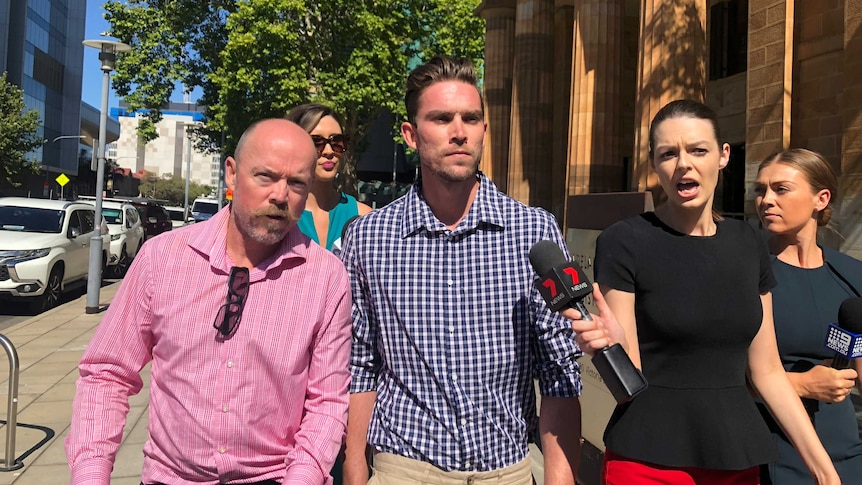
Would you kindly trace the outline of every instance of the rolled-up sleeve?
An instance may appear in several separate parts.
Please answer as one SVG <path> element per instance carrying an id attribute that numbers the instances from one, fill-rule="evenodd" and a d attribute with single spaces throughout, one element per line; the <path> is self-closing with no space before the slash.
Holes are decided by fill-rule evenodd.
<path id="1" fill-rule="evenodd" d="M 376 348 L 378 329 L 374 314 L 368 281 L 364 274 L 361 266 L 356 238 L 348 234 L 342 257 L 350 282 L 352 297 L 352 343 L 349 369 L 351 374 L 350 393 L 358 393 L 372 391 L 376 389 L 379 367 L 379 355 Z M 355 225 L 347 230 L 354 233 Z"/>
<path id="2" fill-rule="evenodd" d="M 533 345 L 533 353 L 536 357 L 534 372 L 538 379 L 541 395 L 552 397 L 577 397 L 582 393 L 582 383 L 580 377 L 580 366 L 577 361 L 583 354 L 575 340 L 575 334 L 568 320 L 557 313 L 551 311 L 535 286 L 530 295 L 535 321 Z M 548 224 L 547 238 L 557 244 L 568 260 L 569 253 L 563 238 L 552 218 Z"/>

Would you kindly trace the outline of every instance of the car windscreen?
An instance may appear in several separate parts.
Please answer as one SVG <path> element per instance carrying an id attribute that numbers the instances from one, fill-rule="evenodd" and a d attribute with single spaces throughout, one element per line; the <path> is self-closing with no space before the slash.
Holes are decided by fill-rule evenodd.
<path id="1" fill-rule="evenodd" d="M 0 206 L 0 229 L 14 231 L 44 233 L 58 233 L 62 232 L 65 211 L 60 210 L 10 206 Z"/>
<path id="2" fill-rule="evenodd" d="M 102 211 L 104 219 L 107 224 L 122 224 L 123 222 L 122 211 L 118 209 L 109 209 L 107 208 Z"/>
<path id="3" fill-rule="evenodd" d="M 209 214 L 212 215 L 216 214 L 218 211 L 218 202 L 213 202 L 195 201 L 192 208 L 192 212 Z"/>
<path id="4" fill-rule="evenodd" d="M 184 209 L 166 209 L 172 221 L 183 221 L 185 220 L 184 215 Z"/>

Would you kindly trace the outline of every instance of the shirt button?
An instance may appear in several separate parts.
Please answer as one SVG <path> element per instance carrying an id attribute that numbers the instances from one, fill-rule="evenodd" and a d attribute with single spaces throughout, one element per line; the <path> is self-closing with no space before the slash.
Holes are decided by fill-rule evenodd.
<path id="1" fill-rule="evenodd" d="M 454 281 L 450 279 L 447 282 L 448 286 L 452 286 L 454 283 Z"/>
<path id="2" fill-rule="evenodd" d="M 228 407 L 227 405 L 223 405 L 222 410 L 222 412 L 226 413 L 228 411 Z"/>
<path id="3" fill-rule="evenodd" d="M 226 448 L 222 446 L 223 447 L 220 447 L 218 451 L 220 452 L 218 453 L 224 454 L 226 452 Z"/>
<path id="4" fill-rule="evenodd" d="M 227 367 L 230 368 L 234 367 L 233 366 L 233 362 L 232 361 L 228 361 L 227 363 Z"/>
<path id="5" fill-rule="evenodd" d="M 467 424 L 467 420 L 466 418 L 462 418 L 460 422 L 460 423 L 462 426 L 466 426 Z"/>
<path id="6" fill-rule="evenodd" d="M 454 333 L 455 328 L 454 325 L 450 325 L 448 329 L 450 333 Z"/>
<path id="7" fill-rule="evenodd" d="M 458 376 L 457 373 L 452 373 L 451 377 L 453 381 L 457 381 L 458 380 Z"/>

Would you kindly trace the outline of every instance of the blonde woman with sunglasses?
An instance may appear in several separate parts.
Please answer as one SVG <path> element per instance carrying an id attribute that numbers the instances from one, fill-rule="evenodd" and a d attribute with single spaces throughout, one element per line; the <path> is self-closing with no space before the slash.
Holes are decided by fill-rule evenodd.
<path id="1" fill-rule="evenodd" d="M 315 168 L 315 178 L 307 200 L 306 207 L 298 223 L 301 231 L 327 250 L 340 254 L 342 229 L 352 218 L 366 214 L 373 209 L 342 191 L 343 181 L 344 160 L 348 140 L 347 135 L 343 134 L 341 118 L 330 108 L 314 102 L 294 107 L 285 118 L 298 124 L 311 135 L 319 156 Z"/>

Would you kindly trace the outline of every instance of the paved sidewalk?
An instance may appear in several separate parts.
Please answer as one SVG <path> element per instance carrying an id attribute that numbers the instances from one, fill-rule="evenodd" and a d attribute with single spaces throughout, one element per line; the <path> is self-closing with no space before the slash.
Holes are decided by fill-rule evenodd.
<path id="1" fill-rule="evenodd" d="M 0 485 L 67 485 L 71 481 L 64 448 L 64 440 L 69 431 L 76 380 L 78 376 L 77 365 L 104 313 L 90 315 L 85 313 L 86 295 L 9 328 L 2 334 L 11 340 L 19 356 L 19 376 L 15 457 L 25 465 L 22 469 L 0 473 Z M 112 475 L 111 485 L 139 485 L 143 461 L 143 446 L 147 436 L 147 413 L 149 402 L 149 365 L 143 371 L 144 386 L 141 392 L 130 399 L 130 409 L 125 430 Z M 0 354 L 0 418 L 5 422 L 7 418 L 9 365 L 6 358 Z M 534 475 L 539 485 L 543 483 L 543 469 L 541 459 L 535 446 L 531 444 Z M 101 288 L 100 302 L 103 307 L 110 303 L 119 287 L 119 282 Z M 0 428 L 0 462 L 4 460 L 7 427 L 3 424 Z"/>
<path id="2" fill-rule="evenodd" d="M 15 455 L 24 465 L 22 469 L 0 473 L 0 484 L 33 485 L 61 485 L 70 483 L 70 475 L 63 446 L 63 442 L 69 430 L 76 380 L 78 376 L 77 365 L 104 313 L 89 315 L 85 313 L 86 295 L 11 327 L 4 334 L 14 345 L 18 353 L 20 365 Z M 145 386 L 141 393 L 133 397 L 122 444 L 118 454 L 112 477 L 112 484 L 125 485 L 139 485 L 143 459 L 142 449 L 146 436 L 149 376 L 144 374 Z M 0 354 L 0 419 L 7 420 L 9 364 L 6 358 Z M 104 307 L 112 300 L 119 286 L 115 283 L 101 288 L 100 303 Z M 6 428 L 4 424 L 0 429 L 0 462 L 6 456 Z M 143 371 L 148 374 L 149 366 Z"/>

